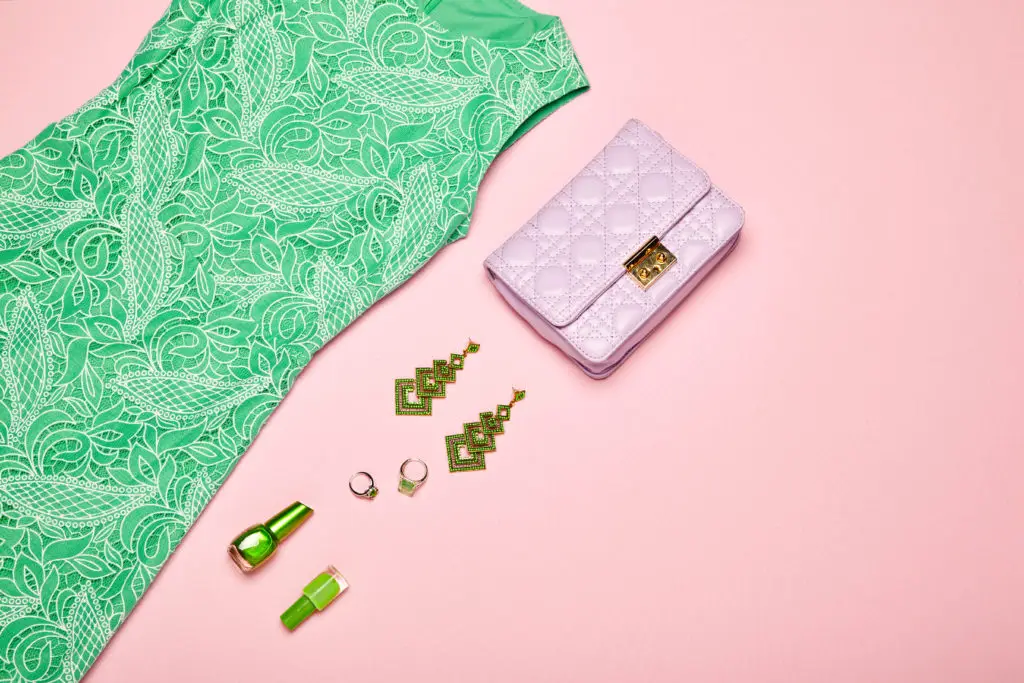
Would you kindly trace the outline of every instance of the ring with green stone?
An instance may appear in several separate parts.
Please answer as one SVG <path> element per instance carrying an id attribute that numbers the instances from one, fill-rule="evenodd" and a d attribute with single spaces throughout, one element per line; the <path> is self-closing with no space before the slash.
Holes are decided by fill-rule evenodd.
<path id="1" fill-rule="evenodd" d="M 378 492 L 372 477 L 369 473 L 361 471 L 354 474 L 349 481 L 349 486 L 350 490 L 355 496 L 369 500 L 373 500 L 377 496 Z M 354 485 L 355 480 L 365 477 L 368 482 L 366 488 L 361 491 L 356 489 Z"/>
<path id="2" fill-rule="evenodd" d="M 410 458 L 405 461 L 400 468 L 399 486 L 398 487 L 399 492 L 411 497 L 426 480 L 428 476 L 428 469 L 426 463 L 419 459 L 414 459 Z M 413 463 L 417 463 L 423 466 L 423 474 L 421 478 L 417 479 L 410 478 L 406 473 L 406 468 Z"/>

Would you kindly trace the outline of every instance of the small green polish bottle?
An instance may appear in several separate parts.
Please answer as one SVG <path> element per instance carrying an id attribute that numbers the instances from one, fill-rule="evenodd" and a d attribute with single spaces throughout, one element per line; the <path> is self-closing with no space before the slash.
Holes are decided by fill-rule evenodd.
<path id="1" fill-rule="evenodd" d="M 303 595 L 281 615 L 281 621 L 289 631 L 293 631 L 313 613 L 324 609 L 349 587 L 349 583 L 334 566 L 328 566 L 327 570 L 316 577 L 303 589 Z"/>
<path id="2" fill-rule="evenodd" d="M 253 571 L 269 559 L 275 552 L 280 542 L 302 525 L 313 513 L 312 509 L 299 502 L 295 502 L 274 516 L 264 524 L 255 525 L 241 533 L 229 546 L 228 553 L 240 570 L 247 573 Z"/>

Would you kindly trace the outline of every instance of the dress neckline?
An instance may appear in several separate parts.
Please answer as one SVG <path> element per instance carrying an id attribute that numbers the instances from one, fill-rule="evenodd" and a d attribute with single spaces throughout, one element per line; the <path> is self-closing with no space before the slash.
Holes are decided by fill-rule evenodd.
<path id="1" fill-rule="evenodd" d="M 525 47 L 536 40 L 538 36 L 560 22 L 559 17 L 538 12 L 528 7 L 517 0 L 472 0 L 468 3 L 461 0 L 412 0 L 423 21 L 432 23 L 451 36 L 458 39 L 475 38 L 489 44 L 509 48 Z M 486 16 L 488 10 L 496 10 L 505 16 L 501 18 L 511 21 L 518 19 L 535 23 L 533 29 L 527 36 L 515 38 L 505 38 L 473 28 L 486 28 L 486 26 L 475 27 L 470 25 L 474 20 L 484 24 L 490 18 L 479 15 L 481 9 Z M 452 21 L 460 10 L 465 11 L 466 17 L 462 26 Z M 475 13 L 479 13 L 476 17 L 471 16 Z M 457 7 L 460 3 L 465 6 Z"/>

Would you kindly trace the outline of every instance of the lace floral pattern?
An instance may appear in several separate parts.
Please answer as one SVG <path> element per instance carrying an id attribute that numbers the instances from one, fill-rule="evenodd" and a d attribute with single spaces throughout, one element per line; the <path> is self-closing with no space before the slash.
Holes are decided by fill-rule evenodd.
<path id="1" fill-rule="evenodd" d="M 497 154 L 536 110 L 586 85 L 585 78 L 558 21 L 517 47 L 451 34 L 424 15 L 413 0 L 175 0 L 114 85 L 0 164 L 0 681 L 77 681 L 82 677 L 313 354 L 362 312 L 408 278 L 441 247 L 464 234 L 480 177 Z"/>

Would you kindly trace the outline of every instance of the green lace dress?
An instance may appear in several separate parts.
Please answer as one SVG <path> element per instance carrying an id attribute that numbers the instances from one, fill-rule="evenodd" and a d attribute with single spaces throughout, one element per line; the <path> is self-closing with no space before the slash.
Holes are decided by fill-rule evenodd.
<path id="1" fill-rule="evenodd" d="M 588 87 L 560 20 L 531 11 L 514 0 L 175 0 L 114 86 L 0 163 L 0 681 L 77 681 L 82 677 L 315 352 L 367 308 L 407 279 L 444 245 L 465 235 L 480 178 L 496 156 L 551 111 Z"/>

